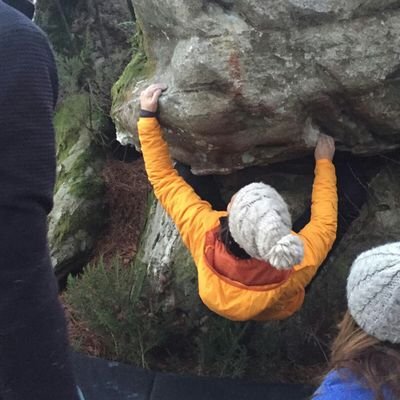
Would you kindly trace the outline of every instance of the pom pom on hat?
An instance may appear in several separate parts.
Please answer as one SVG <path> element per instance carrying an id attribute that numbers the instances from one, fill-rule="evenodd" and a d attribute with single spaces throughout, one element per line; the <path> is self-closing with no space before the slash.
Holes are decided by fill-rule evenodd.
<path id="1" fill-rule="evenodd" d="M 239 190 L 235 195 L 231 203 L 228 216 L 229 228 L 232 236 L 236 243 L 246 251 L 251 257 L 266 261 L 277 269 L 289 269 L 301 262 L 304 255 L 303 245 L 300 239 L 296 236 L 291 234 L 291 219 L 287 204 L 275 189 L 270 186 L 263 183 L 252 183 Z"/>
<path id="2" fill-rule="evenodd" d="M 389 341 L 393 343 L 400 343 L 400 242 L 396 242 L 371 249 L 359 255 L 353 263 L 347 282 L 347 295 L 349 312 L 360 327 L 367 333 L 382 341 Z"/>
<path id="3" fill-rule="evenodd" d="M 272 247 L 267 256 L 269 263 L 277 269 L 289 269 L 301 262 L 304 256 L 304 249 L 303 242 L 296 236 L 292 234 L 288 234 L 278 241 L 276 245 Z"/>

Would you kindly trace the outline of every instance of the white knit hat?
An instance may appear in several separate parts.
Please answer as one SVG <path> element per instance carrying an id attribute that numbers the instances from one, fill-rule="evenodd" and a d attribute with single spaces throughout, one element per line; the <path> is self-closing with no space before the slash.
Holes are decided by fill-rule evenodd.
<path id="1" fill-rule="evenodd" d="M 353 264 L 348 278 L 347 287 L 348 306 L 350 313 L 359 326 L 370 335 L 375 337 L 382 341 L 389 341 L 393 343 L 400 343 L 400 242 L 396 242 L 378 247 L 365 252 L 358 256 Z"/>
<path id="2" fill-rule="evenodd" d="M 302 261 L 304 254 L 303 243 L 296 235 L 291 234 L 291 219 L 287 204 L 275 189 L 263 183 L 253 183 L 241 188 L 234 196 L 229 211 L 228 219 L 230 232 L 236 243 L 246 251 L 251 257 L 269 262 L 275 269 L 289 269 Z"/>

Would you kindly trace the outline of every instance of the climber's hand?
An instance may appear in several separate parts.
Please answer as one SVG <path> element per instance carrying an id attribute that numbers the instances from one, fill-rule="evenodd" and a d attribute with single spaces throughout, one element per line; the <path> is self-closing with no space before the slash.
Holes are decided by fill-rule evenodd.
<path id="1" fill-rule="evenodd" d="M 152 112 L 156 112 L 158 107 L 158 100 L 162 92 L 167 89 L 167 85 L 159 83 L 157 84 L 153 84 L 148 87 L 141 93 L 140 98 L 140 105 L 141 109 Z"/>
<path id="2" fill-rule="evenodd" d="M 315 150 L 315 159 L 318 160 L 325 159 L 332 160 L 335 152 L 335 144 L 334 139 L 330 136 L 324 134 L 320 134 L 318 138 L 317 144 Z"/>

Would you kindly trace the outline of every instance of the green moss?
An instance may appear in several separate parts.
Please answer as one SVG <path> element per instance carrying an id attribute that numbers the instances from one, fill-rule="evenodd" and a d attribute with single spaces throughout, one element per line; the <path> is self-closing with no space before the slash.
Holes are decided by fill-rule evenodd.
<path id="1" fill-rule="evenodd" d="M 92 144 L 92 146 L 80 155 L 75 161 L 69 170 L 61 169 L 58 174 L 55 189 L 56 193 L 58 191 L 62 183 L 67 182 L 70 189 L 69 193 L 80 199 L 93 200 L 104 195 L 104 183 L 102 178 L 95 172 L 98 167 L 98 163 L 106 157 L 103 150 L 99 145 Z M 89 171 L 89 167 L 93 169 L 93 171 Z"/>
<path id="2" fill-rule="evenodd" d="M 71 186 L 71 193 L 75 195 L 75 197 L 87 200 L 94 200 L 103 197 L 104 193 L 104 183 L 102 179 L 97 177 L 91 177 L 87 178 L 81 178 L 74 182 Z"/>
<path id="3" fill-rule="evenodd" d="M 103 194 L 103 182 L 101 178 L 92 173 L 88 173 L 89 166 L 96 170 L 97 165 L 105 156 L 103 148 L 98 144 L 94 144 L 96 137 L 91 138 L 93 140 L 89 148 L 84 151 L 75 161 L 70 168 L 66 169 L 63 163 L 71 154 L 71 150 L 83 135 L 94 136 L 101 131 L 104 116 L 97 110 L 90 112 L 89 94 L 84 93 L 69 96 L 64 101 L 59 108 L 56 114 L 55 121 L 57 148 L 57 162 L 60 168 L 58 173 L 55 191 L 57 191 L 63 182 L 69 181 L 70 190 L 76 197 L 91 200 Z M 93 129 L 92 133 L 89 129 Z"/>
<path id="4" fill-rule="evenodd" d="M 64 100 L 57 110 L 54 121 L 56 133 L 57 157 L 59 163 L 61 163 L 64 159 L 68 157 L 70 150 L 79 139 L 82 128 L 85 126 L 89 113 L 89 99 L 87 94 L 76 94 L 70 96 Z"/>
<path id="5" fill-rule="evenodd" d="M 69 189 L 69 193 L 73 195 L 78 201 L 87 200 L 95 200 L 104 196 L 104 191 L 105 187 L 102 178 L 95 173 L 96 165 L 104 155 L 102 150 L 99 146 L 93 145 L 79 156 L 69 171 L 61 171 L 57 178 L 56 191 L 63 182 L 67 182 Z M 55 246 L 61 244 L 64 238 L 84 227 L 85 231 L 95 234 L 102 227 L 103 223 L 102 213 L 99 213 L 97 209 L 95 213 L 89 213 L 89 210 L 83 211 L 79 209 L 72 214 L 64 214 L 57 223 L 54 234 Z M 87 172 L 91 165 L 94 171 Z M 96 219 L 95 215 L 100 216 Z"/>
<path id="6" fill-rule="evenodd" d="M 124 93 L 127 88 L 134 85 L 134 83 L 141 79 L 148 77 L 154 70 L 154 65 L 148 58 L 146 54 L 143 35 L 139 25 L 135 34 L 133 47 L 134 49 L 133 57 L 118 80 L 113 86 L 112 91 L 113 107 L 117 104 L 125 101 L 124 97 Z"/>
<path id="7" fill-rule="evenodd" d="M 73 165 L 70 171 L 66 174 L 65 178 L 73 180 L 70 184 L 70 193 L 74 195 L 77 198 L 89 200 L 94 200 L 104 195 L 104 184 L 103 179 L 93 172 L 88 172 L 88 168 L 92 167 L 93 169 L 97 168 L 95 164 L 104 158 L 104 153 L 101 147 L 93 145 L 80 155 Z M 63 180 L 62 175 L 58 179 Z"/>
<path id="8" fill-rule="evenodd" d="M 77 233 L 81 229 L 88 233 L 89 237 L 90 236 L 96 233 L 103 227 L 104 223 L 104 219 L 101 217 L 102 213 L 94 213 L 90 212 L 87 208 L 85 209 L 78 208 L 75 212 L 71 213 L 64 213 L 59 220 L 56 226 L 52 237 L 53 241 L 52 245 L 57 248 L 57 247 L 61 247 L 62 244 L 67 237 L 71 236 L 71 232 Z M 96 214 L 98 217 L 94 218 Z"/>
<path id="9" fill-rule="evenodd" d="M 61 245 L 65 237 L 69 235 L 72 229 L 76 229 L 79 228 L 81 222 L 80 221 L 81 215 L 73 214 L 66 213 L 62 215 L 57 224 L 52 237 L 56 246 Z"/>
<path id="10" fill-rule="evenodd" d="M 114 100 L 118 98 L 122 91 L 129 85 L 141 77 L 144 72 L 145 67 L 147 59 L 143 51 L 138 51 L 130 62 L 125 69 L 122 75 L 114 85 L 112 89 L 112 95 Z"/>

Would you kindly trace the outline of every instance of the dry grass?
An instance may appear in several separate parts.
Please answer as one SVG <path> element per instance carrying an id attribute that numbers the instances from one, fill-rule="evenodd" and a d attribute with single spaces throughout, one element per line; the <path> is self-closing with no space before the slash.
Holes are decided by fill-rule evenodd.
<path id="1" fill-rule="evenodd" d="M 106 165 L 103 171 L 103 176 L 106 187 L 106 201 L 110 211 L 108 228 L 103 236 L 98 242 L 94 252 L 93 262 L 102 257 L 105 263 L 114 257 L 119 256 L 124 265 L 130 264 L 136 254 L 142 229 L 146 218 L 145 214 L 147 202 L 147 197 L 150 189 L 142 158 L 131 163 L 126 163 L 115 160 L 109 160 Z"/>

